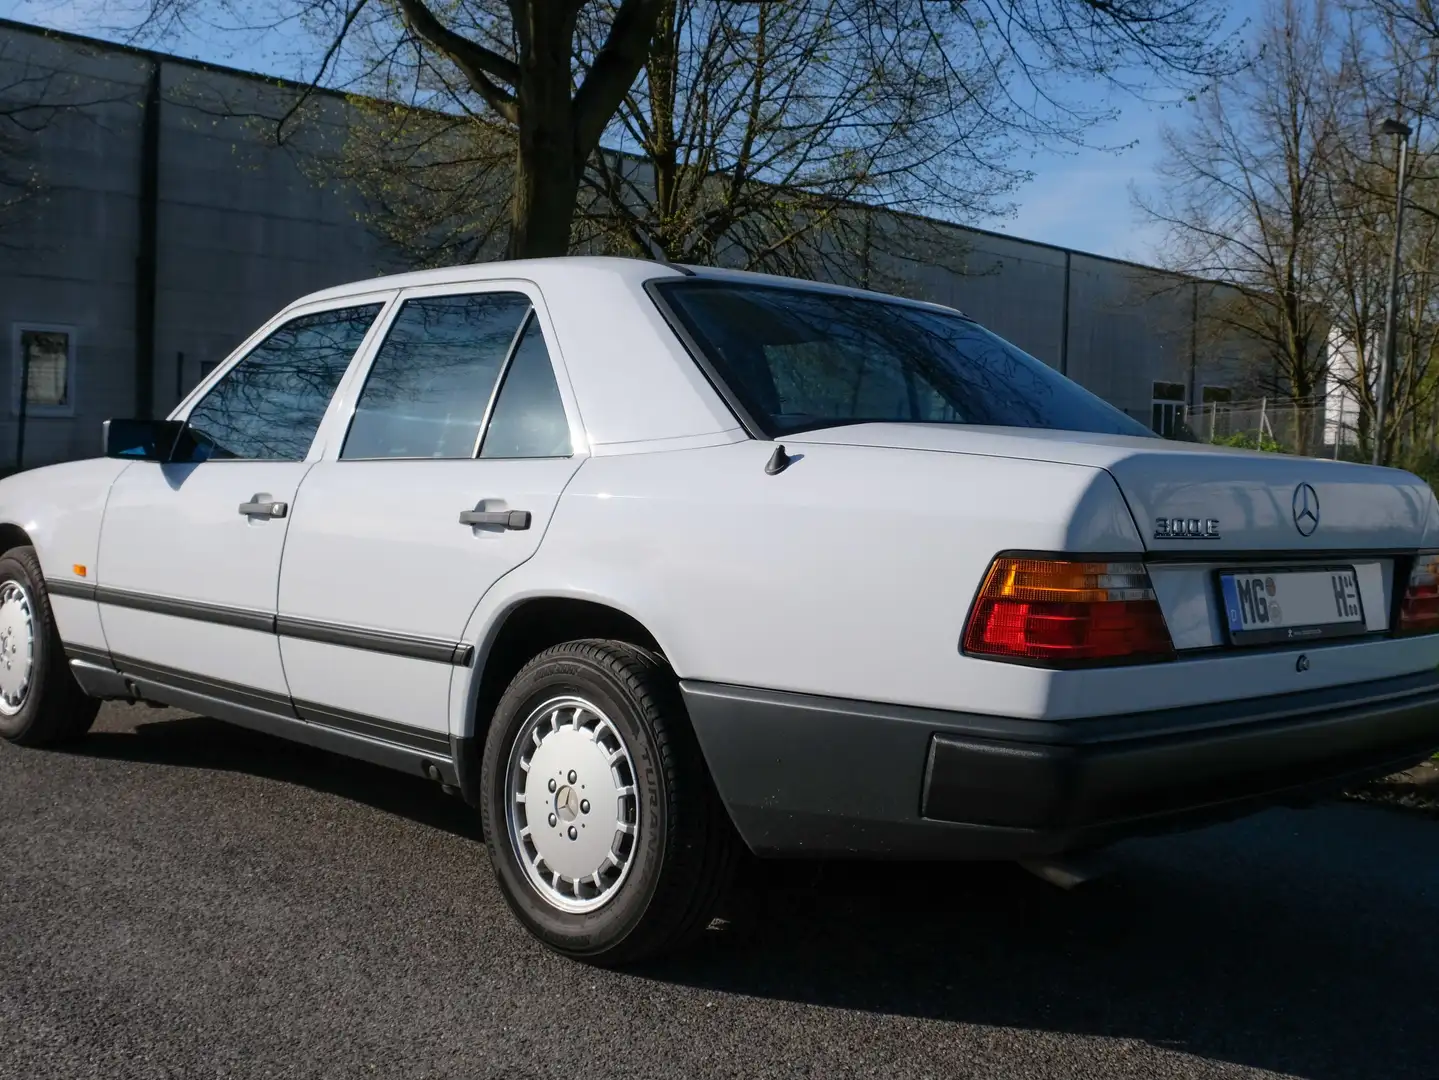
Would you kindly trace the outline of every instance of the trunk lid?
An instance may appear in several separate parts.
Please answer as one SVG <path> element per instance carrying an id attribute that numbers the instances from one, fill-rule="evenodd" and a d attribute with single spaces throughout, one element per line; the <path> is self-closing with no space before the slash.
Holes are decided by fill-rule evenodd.
<path id="1" fill-rule="evenodd" d="M 1136 437 L 1034 429 L 898 424 L 859 424 L 799 433 L 783 440 L 791 444 L 872 446 L 1065 463 L 1104 469 L 1114 477 L 1135 519 L 1145 546 L 1151 551 L 1197 554 L 1281 552 L 1298 554 L 1370 550 L 1414 549 L 1422 544 L 1434 497 L 1427 484 L 1407 472 L 1326 460 Z"/>

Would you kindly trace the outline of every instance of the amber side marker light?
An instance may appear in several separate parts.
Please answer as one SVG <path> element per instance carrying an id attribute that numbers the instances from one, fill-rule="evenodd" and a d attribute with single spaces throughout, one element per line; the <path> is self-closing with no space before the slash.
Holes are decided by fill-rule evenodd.
<path id="1" fill-rule="evenodd" d="M 1439 632 L 1439 552 L 1421 552 L 1417 557 L 1400 604 L 1397 633 L 1410 634 Z"/>
<path id="2" fill-rule="evenodd" d="M 72 570 L 75 575 L 82 578 L 87 577 L 87 568 L 85 565 L 77 564 L 72 564 Z"/>
<path id="3" fill-rule="evenodd" d="M 995 559 L 974 604 L 964 636 L 963 651 L 972 655 L 1068 665 L 1074 663 L 1164 660 L 1174 657 L 1173 645 L 1143 562 L 1102 562 L 1002 556 Z"/>

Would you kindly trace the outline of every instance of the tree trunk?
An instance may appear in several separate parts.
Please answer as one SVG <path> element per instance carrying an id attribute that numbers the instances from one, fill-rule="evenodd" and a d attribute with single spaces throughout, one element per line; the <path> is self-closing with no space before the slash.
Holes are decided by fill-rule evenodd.
<path id="1" fill-rule="evenodd" d="M 511 227 L 507 258 L 559 257 L 569 253 L 572 222 L 578 199 L 581 161 L 577 160 L 571 77 L 574 19 L 568 5 L 538 2 L 525 5 L 526 17 L 518 29 L 522 43 L 520 80 L 516 93 L 519 131 Z"/>
<path id="2" fill-rule="evenodd" d="M 663 5 L 647 65 L 647 79 L 649 86 L 651 139 L 647 151 L 654 172 L 656 223 L 659 234 L 655 239 L 669 255 L 672 243 L 677 254 L 682 248 L 684 228 L 679 221 L 679 198 L 677 140 L 674 128 L 677 103 L 677 79 L 678 51 L 677 28 L 678 12 L 676 4 L 671 0 Z"/>
<path id="3" fill-rule="evenodd" d="M 555 148 L 536 138 L 533 131 L 521 135 L 518 154 L 511 227 L 506 257 L 512 259 L 562 256 L 569 253 L 572 220 L 577 206 L 579 177 L 569 145 Z"/>

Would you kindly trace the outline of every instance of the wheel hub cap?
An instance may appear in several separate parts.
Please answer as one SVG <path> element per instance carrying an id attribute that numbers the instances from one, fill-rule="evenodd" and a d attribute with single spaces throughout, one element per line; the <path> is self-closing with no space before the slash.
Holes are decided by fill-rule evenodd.
<path id="1" fill-rule="evenodd" d="M 509 810 L 507 823 L 511 842 L 531 884 L 550 905 L 567 912 L 591 911 L 609 901 L 628 875 L 638 834 L 638 810 L 633 765 L 628 748 L 612 722 L 593 703 L 567 695 L 546 701 L 529 715 L 513 747 L 508 770 Z"/>
<path id="2" fill-rule="evenodd" d="M 11 580 L 0 585 L 0 714 L 15 715 L 24 705 L 31 687 L 34 649 L 34 626 L 32 606 L 27 592 L 18 582 Z"/>

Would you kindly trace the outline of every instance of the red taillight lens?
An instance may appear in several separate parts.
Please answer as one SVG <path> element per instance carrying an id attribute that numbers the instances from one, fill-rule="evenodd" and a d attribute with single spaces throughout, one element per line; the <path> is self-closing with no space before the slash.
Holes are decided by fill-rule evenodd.
<path id="1" fill-rule="evenodd" d="M 1402 634 L 1439 632 L 1439 552 L 1425 552 L 1418 555 L 1411 571 L 1408 583 L 1401 601 L 1397 631 Z"/>
<path id="2" fill-rule="evenodd" d="M 1174 656 L 1172 643 L 1144 564 L 1136 562 L 1085 562 L 1030 558 L 998 557 L 992 565 L 972 611 L 964 638 L 964 652 L 975 655 L 1054 662 L 1068 662 L 1165 659 Z"/>

